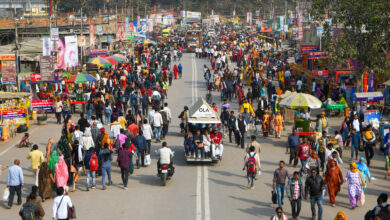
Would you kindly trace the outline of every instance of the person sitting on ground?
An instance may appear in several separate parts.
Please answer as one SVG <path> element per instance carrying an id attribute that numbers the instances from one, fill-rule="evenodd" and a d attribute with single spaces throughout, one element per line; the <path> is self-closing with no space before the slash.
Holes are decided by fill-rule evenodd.
<path id="1" fill-rule="evenodd" d="M 29 133 L 25 133 L 25 135 L 21 140 L 18 145 L 19 148 L 28 147 L 32 146 L 31 145 L 29 138 Z"/>
<path id="2" fill-rule="evenodd" d="M 277 207 L 275 210 L 276 214 L 269 219 L 272 220 L 288 220 L 288 218 L 283 212 L 283 211 L 282 207 Z"/>

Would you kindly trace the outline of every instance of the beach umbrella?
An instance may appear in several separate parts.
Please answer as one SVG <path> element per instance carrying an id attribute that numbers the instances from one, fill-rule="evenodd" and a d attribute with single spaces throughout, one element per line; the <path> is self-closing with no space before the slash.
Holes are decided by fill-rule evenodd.
<path id="1" fill-rule="evenodd" d="M 292 94 L 291 91 L 287 90 L 285 93 L 279 96 L 282 100 L 283 99 L 287 97 Z"/>
<path id="2" fill-rule="evenodd" d="M 123 60 L 123 59 L 117 56 L 111 56 L 106 58 L 108 59 L 106 60 L 111 60 L 109 59 L 114 60 L 118 63 L 126 62 Z"/>
<path id="3" fill-rule="evenodd" d="M 316 109 L 321 108 L 322 104 L 322 103 L 318 98 L 311 95 L 310 94 L 293 92 L 288 96 L 281 100 L 279 103 L 280 106 L 292 109 L 298 109 L 307 108 Z"/>
<path id="4" fill-rule="evenodd" d="M 87 63 L 90 64 L 95 64 L 99 66 L 106 67 L 111 66 L 111 64 L 107 59 L 100 57 L 95 57 L 90 59 L 89 59 Z"/>
<path id="5" fill-rule="evenodd" d="M 80 73 L 80 74 L 73 76 L 67 81 L 70 83 L 77 83 L 75 84 L 81 83 L 97 81 L 94 77 L 86 73 Z"/>

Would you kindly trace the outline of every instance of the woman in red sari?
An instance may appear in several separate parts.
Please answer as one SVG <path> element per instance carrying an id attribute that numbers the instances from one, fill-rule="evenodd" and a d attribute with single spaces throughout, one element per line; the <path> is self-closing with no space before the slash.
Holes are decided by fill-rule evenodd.
<path id="1" fill-rule="evenodd" d="M 173 68 L 174 74 L 175 79 L 177 79 L 178 71 L 178 66 L 175 64 Z"/>
<path id="2" fill-rule="evenodd" d="M 326 171 L 324 175 L 325 179 L 325 183 L 327 184 L 329 197 L 332 206 L 334 207 L 335 205 L 335 198 L 340 190 L 343 179 L 342 173 L 335 160 L 331 158 L 328 162 Z"/>

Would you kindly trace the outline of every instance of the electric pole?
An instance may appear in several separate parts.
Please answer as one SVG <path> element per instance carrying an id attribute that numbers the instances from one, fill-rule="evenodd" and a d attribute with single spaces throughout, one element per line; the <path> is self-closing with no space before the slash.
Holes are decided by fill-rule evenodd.
<path id="1" fill-rule="evenodd" d="M 16 6 L 14 9 L 14 16 L 15 34 L 15 71 L 16 77 L 17 89 L 18 93 L 20 91 L 19 78 L 19 61 L 18 52 L 19 48 L 18 37 L 17 18 L 16 17 Z"/>

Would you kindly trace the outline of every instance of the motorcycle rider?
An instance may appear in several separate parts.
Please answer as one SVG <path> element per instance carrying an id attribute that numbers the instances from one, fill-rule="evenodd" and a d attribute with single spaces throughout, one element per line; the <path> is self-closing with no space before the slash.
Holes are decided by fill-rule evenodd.
<path id="1" fill-rule="evenodd" d="M 171 159 L 174 155 L 172 150 L 171 149 L 167 147 L 167 142 L 163 142 L 162 145 L 162 147 L 157 151 L 157 155 L 159 159 L 157 163 L 158 173 L 159 174 L 161 174 L 161 169 L 160 169 L 162 164 L 169 164 L 170 176 L 172 176 L 174 172 L 173 161 Z"/>

